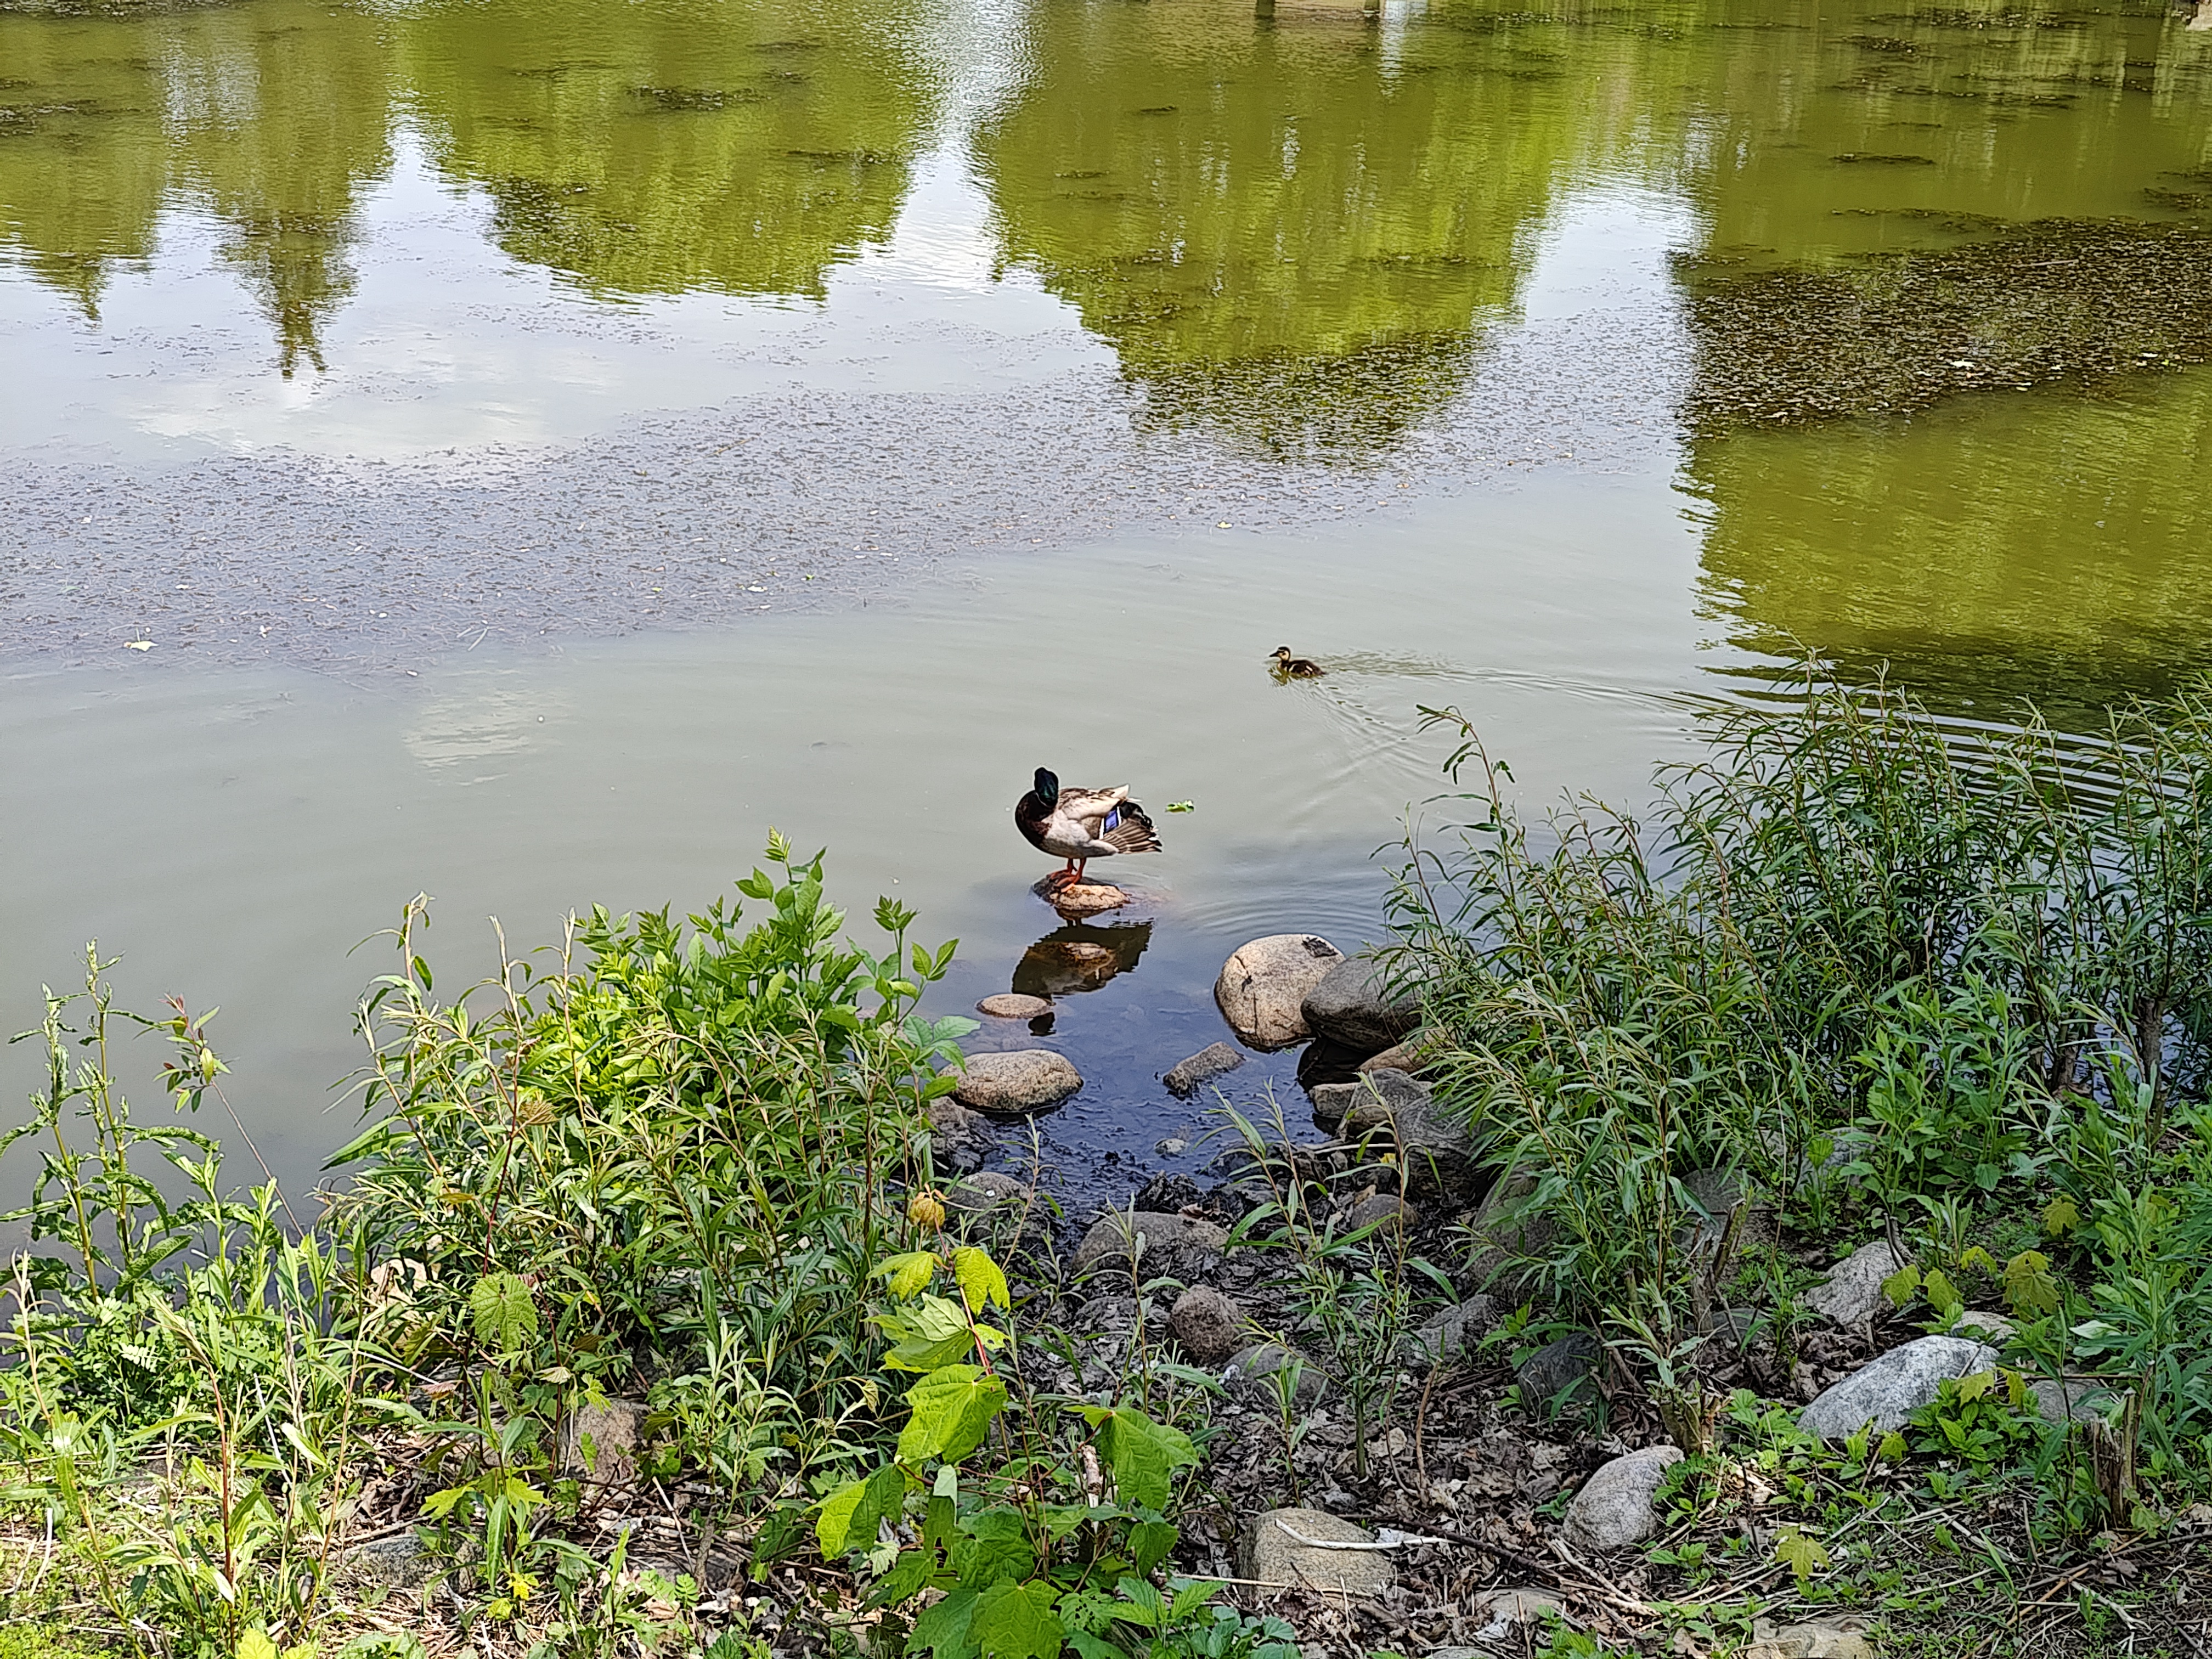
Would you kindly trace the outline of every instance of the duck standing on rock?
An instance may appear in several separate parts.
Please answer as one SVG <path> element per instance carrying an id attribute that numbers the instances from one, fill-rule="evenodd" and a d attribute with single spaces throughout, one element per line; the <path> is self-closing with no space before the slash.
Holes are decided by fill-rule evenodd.
<path id="1" fill-rule="evenodd" d="M 1014 813 L 1017 826 L 1025 839 L 1043 852 L 1066 859 L 1066 867 L 1048 878 L 1048 885 L 1055 890 L 1074 885 L 1081 880 L 1089 859 L 1162 850 L 1153 823 L 1139 804 L 1129 799 L 1127 786 L 1098 789 L 1062 789 L 1054 772 L 1042 767 L 1036 770 L 1033 788 L 1017 803 Z"/>
<path id="2" fill-rule="evenodd" d="M 1290 647 L 1285 645 L 1277 647 L 1271 659 L 1274 672 L 1282 678 L 1309 679 L 1323 676 L 1327 671 L 1312 660 L 1292 655 Z"/>

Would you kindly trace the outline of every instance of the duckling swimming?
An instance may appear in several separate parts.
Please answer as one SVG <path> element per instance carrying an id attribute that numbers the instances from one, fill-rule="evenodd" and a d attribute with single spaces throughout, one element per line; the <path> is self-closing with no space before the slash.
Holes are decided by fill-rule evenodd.
<path id="1" fill-rule="evenodd" d="M 1290 647 L 1279 646 L 1272 655 L 1273 672 L 1281 678 L 1307 679 L 1322 677 L 1327 671 L 1310 659 L 1292 656 Z"/>

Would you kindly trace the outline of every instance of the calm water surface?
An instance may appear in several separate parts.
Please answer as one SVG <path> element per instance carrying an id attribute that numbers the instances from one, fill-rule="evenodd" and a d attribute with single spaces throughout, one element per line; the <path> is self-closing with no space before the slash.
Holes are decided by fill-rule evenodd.
<path id="1" fill-rule="evenodd" d="M 1192 1123 L 1156 1074 L 1219 1032 L 1206 993 L 1223 955 L 1255 933 L 1312 927 L 1348 946 L 1380 933 L 1383 865 L 1369 855 L 1439 783 L 1418 704 L 1465 708 L 1540 801 L 1573 787 L 1632 797 L 1682 738 L 1681 696 L 1746 684 L 1799 641 L 1984 718 L 2029 695 L 2073 719 L 2212 665 L 2212 541 L 2196 523 L 2212 428 L 2212 8 L 1755 3 L 1322 9 L 1211 0 L 355 5 L 0 9 L 0 1012 L 20 1029 L 88 935 L 125 953 L 125 994 L 223 1004 L 240 1107 L 281 1171 L 302 1176 L 346 1129 L 326 1091 L 350 1066 L 347 1011 L 377 958 L 346 950 L 429 890 L 449 975 L 486 962 L 488 913 L 535 942 L 575 904 L 701 906 L 750 863 L 769 825 L 823 845 L 848 903 L 895 890 L 963 947 L 944 1011 L 1012 983 L 1068 987 L 1054 1036 L 1092 1082 L 1044 1127 L 1047 1156 L 1141 1158 Z M 1006 817 L 1038 763 L 1079 782 L 1133 781 L 1157 811 L 1170 850 L 1128 871 L 1140 902 L 1088 933 L 1061 933 Z M 1259 660 L 1280 638 L 1334 665 L 1316 685 L 1274 686 Z M 1237 1074 L 1245 1096 L 1290 1074 L 1274 1058 Z"/>

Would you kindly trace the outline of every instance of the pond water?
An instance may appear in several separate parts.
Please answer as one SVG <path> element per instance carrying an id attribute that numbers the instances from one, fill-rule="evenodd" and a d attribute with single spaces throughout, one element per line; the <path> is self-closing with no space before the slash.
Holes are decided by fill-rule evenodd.
<path id="1" fill-rule="evenodd" d="M 353 1065 L 347 1017 L 380 947 L 346 951 L 428 890 L 447 980 L 489 962 L 488 913 L 535 944 L 574 905 L 701 907 L 751 863 L 769 825 L 830 850 L 836 889 L 856 911 L 895 891 L 963 948 L 940 1012 L 1012 984 L 1068 986 L 1053 1036 L 1091 1083 L 1039 1128 L 1048 1162 L 1145 1164 L 1194 1124 L 1157 1074 L 1221 1032 L 1207 993 L 1223 956 L 1256 933 L 1311 927 L 1348 946 L 1380 935 L 1389 841 L 1441 781 L 1418 706 L 1452 702 L 1476 719 L 1536 803 L 1583 787 L 1631 799 L 1683 740 L 1686 696 L 1755 689 L 1800 641 L 1860 673 L 1885 664 L 1948 712 L 1997 719 L 2025 695 L 2072 722 L 2212 666 L 2212 552 L 2194 520 L 2212 434 L 2212 10 L 1735 0 L 1522 9 L 1455 1 L 1342 8 L 1213 0 L 797 0 L 82 6 L 0 3 L 0 1016 L 21 1030 L 89 935 L 123 952 L 125 998 L 222 1003 L 239 1111 L 279 1172 L 303 1180 L 352 1121 L 329 1090 Z M 1073 781 L 1134 784 L 1169 844 L 1127 872 L 1137 903 L 1073 936 L 1027 890 L 1042 866 L 1006 818 L 1037 763 Z M 1322 682 L 1276 686 L 1261 659 L 1280 640 L 1331 665 Z M 1287 1057 L 1236 1074 L 1237 1098 L 1290 1088 Z"/>

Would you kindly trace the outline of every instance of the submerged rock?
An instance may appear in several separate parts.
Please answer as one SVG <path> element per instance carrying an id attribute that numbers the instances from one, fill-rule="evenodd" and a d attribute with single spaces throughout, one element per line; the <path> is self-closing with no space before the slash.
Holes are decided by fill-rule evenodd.
<path id="1" fill-rule="evenodd" d="M 1043 1049 L 1024 1049 L 968 1055 L 954 1097 L 963 1104 L 981 1111 L 1005 1114 L 1024 1114 L 1057 1103 L 1081 1088 L 1083 1080 L 1074 1066 L 1059 1053 Z"/>
<path id="2" fill-rule="evenodd" d="M 1372 1543 L 1374 1536 L 1358 1525 L 1318 1510 L 1286 1507 L 1268 1511 L 1249 1522 L 1239 1536 L 1237 1564 L 1241 1576 L 1264 1584 L 1290 1586 L 1364 1598 L 1380 1596 L 1395 1583 L 1395 1573 L 1387 1552 L 1377 1549 L 1316 1548 L 1304 1540 L 1331 1543 Z"/>
<path id="3" fill-rule="evenodd" d="M 1643 1449 L 1611 1460 L 1593 1473 L 1571 1502 L 1564 1518 L 1563 1533 L 1570 1546 L 1591 1552 L 1619 1549 L 1650 1536 L 1658 1528 L 1653 1500 L 1670 1467 L 1682 1460 L 1682 1451 L 1671 1444 Z"/>
<path id="4" fill-rule="evenodd" d="M 1312 934 L 1279 934 L 1250 941 L 1231 954 L 1217 978 L 1216 1003 L 1241 1041 L 1262 1050 L 1285 1048 L 1310 1036 L 1301 1008 L 1305 996 L 1345 957 L 1328 940 Z"/>
<path id="5" fill-rule="evenodd" d="M 1178 1062 L 1164 1075 L 1165 1086 L 1179 1098 L 1188 1098 L 1199 1087 L 1213 1079 L 1243 1066 L 1247 1057 L 1228 1042 L 1217 1042 Z"/>
<path id="6" fill-rule="evenodd" d="M 1054 1012 L 1054 1006 L 1045 998 L 1010 992 L 988 996 L 981 1000 L 976 1006 L 978 1012 L 994 1018 L 1027 1020 L 1050 1015 Z"/>
<path id="7" fill-rule="evenodd" d="M 1370 957 L 1344 957 L 1304 994 L 1301 1006 L 1303 1020 L 1310 1031 L 1354 1050 L 1371 1052 L 1386 1048 L 1418 1027 L 1420 1015 L 1416 1000 L 1403 993 L 1391 994 L 1384 965 Z"/>
<path id="8" fill-rule="evenodd" d="M 1912 1413 L 1936 1400 L 1942 1381 L 1962 1377 L 1994 1367 L 2001 1358 L 1997 1350 L 1980 1343 L 1954 1337 L 1927 1336 L 1900 1345 L 1825 1390 L 1803 1409 L 1797 1425 L 1803 1432 L 1825 1440 L 1839 1440 L 1869 1425 L 1878 1432 L 1902 1427 Z"/>

